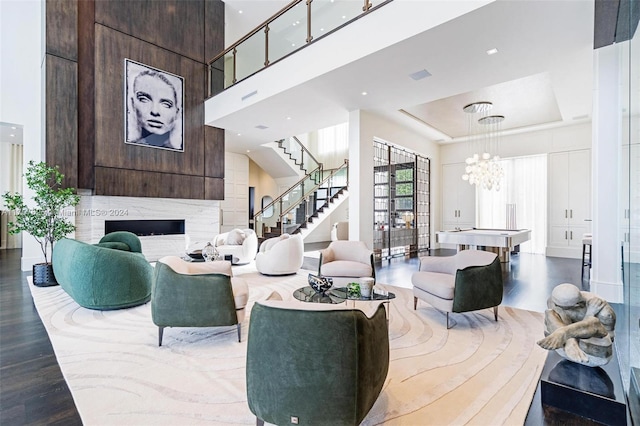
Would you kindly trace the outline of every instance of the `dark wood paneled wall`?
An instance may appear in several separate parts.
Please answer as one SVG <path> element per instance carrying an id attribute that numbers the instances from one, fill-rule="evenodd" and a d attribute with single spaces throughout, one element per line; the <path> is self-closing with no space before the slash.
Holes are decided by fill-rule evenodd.
<path id="1" fill-rule="evenodd" d="M 78 123 L 76 103 L 77 97 L 77 9 L 75 0 L 52 0 L 45 3 L 44 33 L 45 37 L 45 54 L 43 68 L 43 76 L 47 85 L 43 88 L 45 95 L 44 109 L 45 117 L 44 125 L 46 149 L 45 159 L 48 164 L 59 166 L 60 170 L 65 176 L 64 184 L 71 187 L 77 187 L 77 135 Z"/>
<path id="2" fill-rule="evenodd" d="M 96 195 L 207 199 L 224 199 L 224 130 L 204 126 L 204 101 L 207 95 L 208 68 L 206 62 L 224 48 L 224 3 L 220 0 L 147 0 L 131 1 L 47 0 L 47 55 L 51 49 L 58 56 L 62 53 L 75 66 L 63 69 L 56 61 L 50 61 L 57 66 L 55 73 L 47 73 L 47 132 L 56 138 L 47 137 L 47 160 L 55 161 L 71 179 L 65 182 L 70 186 L 92 189 Z M 124 143 L 124 77 L 124 62 L 126 58 L 184 77 L 184 153 Z M 215 85 L 222 87 L 222 73 L 216 76 Z M 64 141 L 61 134 L 69 136 Z"/>
<path id="3" fill-rule="evenodd" d="M 95 5 L 94 1 L 78 1 L 78 120 L 79 124 L 78 131 L 78 187 L 85 188 L 94 188 L 94 161 L 95 151 L 94 147 L 95 139 L 95 81 L 94 77 L 95 63 Z"/>
<path id="4" fill-rule="evenodd" d="M 50 165 L 58 165 L 61 171 L 65 176 L 64 184 L 69 187 L 77 187 L 77 158 L 78 154 L 77 145 L 77 132 L 78 126 L 76 102 L 77 98 L 77 63 L 67 59 L 52 55 L 45 54 L 45 74 L 47 83 L 45 89 L 45 106 L 46 122 L 45 126 L 46 138 L 46 162 Z M 50 145 L 56 149 L 49 149 Z"/>

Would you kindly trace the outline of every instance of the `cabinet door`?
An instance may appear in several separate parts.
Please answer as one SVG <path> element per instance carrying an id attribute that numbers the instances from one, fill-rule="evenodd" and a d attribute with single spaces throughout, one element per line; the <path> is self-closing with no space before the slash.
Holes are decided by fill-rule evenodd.
<path id="1" fill-rule="evenodd" d="M 569 186 L 568 181 L 569 177 L 568 164 L 568 153 L 557 153 L 549 154 L 548 159 L 548 197 L 549 225 L 566 225 L 569 217 L 568 206 Z M 550 232 L 550 244 L 554 245 L 552 232 Z"/>
<path id="2" fill-rule="evenodd" d="M 565 247 L 569 245 L 569 230 L 567 226 L 563 225 L 549 225 L 549 237 L 548 246 L 557 247 Z"/>
<path id="3" fill-rule="evenodd" d="M 458 226 L 467 228 L 475 226 L 476 220 L 476 185 L 470 185 L 468 182 L 461 179 L 459 175 L 458 200 L 458 220 L 459 224 Z M 463 167 L 462 171 L 464 171 Z"/>
<path id="4" fill-rule="evenodd" d="M 568 229 L 569 238 L 568 241 L 570 247 L 577 248 L 581 249 L 582 245 L 582 240 L 585 233 L 587 233 L 589 228 L 588 225 L 582 225 L 578 226 L 570 226 Z"/>
<path id="5" fill-rule="evenodd" d="M 583 227 L 589 223 L 586 221 L 591 219 L 591 159 L 590 150 L 583 150 L 570 152 L 568 158 L 568 195 L 569 225 Z"/>
<path id="6" fill-rule="evenodd" d="M 465 163 L 460 163 L 456 164 L 448 164 L 442 166 L 442 224 L 457 224 L 458 220 L 458 188 L 461 183 L 471 186 L 469 184 L 463 181 L 461 177 L 464 172 Z"/>

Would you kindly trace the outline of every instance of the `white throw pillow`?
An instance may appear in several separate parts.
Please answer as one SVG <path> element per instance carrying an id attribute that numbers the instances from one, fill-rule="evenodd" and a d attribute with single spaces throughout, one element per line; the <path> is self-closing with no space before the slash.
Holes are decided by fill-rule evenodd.
<path id="1" fill-rule="evenodd" d="M 234 229 L 229 232 L 227 236 L 226 243 L 228 245 L 242 245 L 243 242 L 245 238 L 245 234 L 242 230 L 236 229 Z"/>

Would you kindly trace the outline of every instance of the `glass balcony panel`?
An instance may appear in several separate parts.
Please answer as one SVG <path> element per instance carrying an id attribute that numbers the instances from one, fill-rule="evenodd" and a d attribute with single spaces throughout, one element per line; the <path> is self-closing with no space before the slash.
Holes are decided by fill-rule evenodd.
<path id="1" fill-rule="evenodd" d="M 283 57 L 305 45 L 307 36 L 307 9 L 306 2 L 300 2 L 275 20 L 269 24 L 269 63 L 273 62 Z"/>
<path id="2" fill-rule="evenodd" d="M 265 34 L 263 30 L 259 30 L 259 31 L 237 46 L 236 59 L 236 80 L 241 80 L 263 68 L 264 68 L 265 56 L 265 49 L 266 43 L 265 38 Z"/>
<path id="3" fill-rule="evenodd" d="M 363 13 L 362 8 L 364 2 L 357 0 L 314 0 L 311 4 L 312 9 L 311 18 L 311 33 L 314 38 L 318 38 L 342 25 Z"/>
<path id="4" fill-rule="evenodd" d="M 232 50 L 223 56 L 224 76 L 224 87 L 226 88 L 234 84 L 233 77 L 234 79 L 234 63 L 233 59 L 234 55 Z"/>

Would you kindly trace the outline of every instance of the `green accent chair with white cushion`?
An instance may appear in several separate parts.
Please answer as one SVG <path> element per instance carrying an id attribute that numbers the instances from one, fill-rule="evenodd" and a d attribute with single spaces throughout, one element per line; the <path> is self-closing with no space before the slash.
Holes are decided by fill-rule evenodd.
<path id="1" fill-rule="evenodd" d="M 252 306 L 247 347 L 246 376 L 248 404 L 259 425 L 265 422 L 280 425 L 290 424 L 296 421 L 300 425 L 359 425 L 375 403 L 383 387 L 389 369 L 389 347 L 388 324 L 384 305 L 369 304 L 367 313 L 341 304 L 304 303 L 297 301 L 265 300 L 256 303 Z"/>
<path id="2" fill-rule="evenodd" d="M 90 309 L 107 310 L 128 308 L 149 302 L 153 277 L 153 268 L 141 252 L 141 245 L 137 235 L 127 232 L 121 231 L 105 235 L 98 244 L 91 244 L 68 238 L 61 239 L 54 245 L 52 260 L 55 277 L 60 285 L 80 306 Z"/>
<path id="3" fill-rule="evenodd" d="M 158 345 L 162 345 L 164 327 L 200 327 L 237 326 L 238 341 L 241 341 L 241 328 L 249 295 L 248 287 L 244 279 L 232 276 L 231 262 L 227 261 L 197 262 L 188 262 L 176 256 L 167 256 L 159 259 L 155 266 L 155 279 L 153 284 L 151 304 L 153 322 L 158 326 Z"/>
<path id="4" fill-rule="evenodd" d="M 498 307 L 502 301 L 503 293 L 502 271 L 499 257 L 495 253 L 479 250 L 463 250 L 452 256 L 425 256 L 420 258 L 419 270 L 412 274 L 412 280 L 414 299 L 414 310 L 416 309 L 418 299 L 425 301 L 438 310 L 446 312 L 447 328 L 450 328 L 449 321 L 449 312 L 461 313 L 489 308 L 493 308 L 494 318 L 498 321 Z"/>

